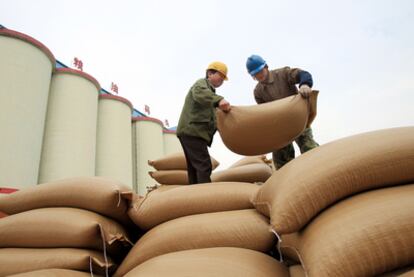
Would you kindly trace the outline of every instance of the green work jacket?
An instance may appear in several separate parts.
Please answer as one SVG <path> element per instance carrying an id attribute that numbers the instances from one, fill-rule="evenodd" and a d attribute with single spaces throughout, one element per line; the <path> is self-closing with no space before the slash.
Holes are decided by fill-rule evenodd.
<path id="1" fill-rule="evenodd" d="M 208 80 L 204 78 L 196 81 L 189 91 L 185 99 L 185 102 L 182 110 L 177 128 L 177 136 L 183 136 L 183 135 L 199 137 L 207 141 L 208 145 L 211 146 L 212 140 L 217 128 L 216 123 L 215 109 L 220 101 L 224 98 L 216 94 L 214 89 L 208 81 Z"/>

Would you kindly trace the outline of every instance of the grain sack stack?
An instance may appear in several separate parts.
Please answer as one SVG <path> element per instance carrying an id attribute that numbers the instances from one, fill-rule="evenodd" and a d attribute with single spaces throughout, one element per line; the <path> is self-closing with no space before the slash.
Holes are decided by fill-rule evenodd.
<path id="1" fill-rule="evenodd" d="M 234 262 L 226 253 L 234 253 L 234 257 L 247 255 L 253 259 L 250 263 L 245 264 L 246 268 L 253 268 L 257 267 L 256 272 L 266 272 L 266 268 L 276 267 L 283 272 L 288 271 L 275 260 L 261 253 L 266 253 L 274 248 L 276 240 L 275 236 L 269 229 L 269 223 L 267 218 L 256 211 L 251 202 L 252 197 L 256 194 L 259 186 L 249 183 L 227 182 L 180 186 L 161 190 L 157 189 L 148 193 L 144 198 L 136 198 L 130 206 L 128 213 L 132 220 L 142 229 L 147 231 L 137 242 L 113 276 L 123 276 L 128 273 L 132 276 L 140 276 L 140 272 L 144 276 L 167 276 L 158 271 L 165 267 L 170 274 L 193 274 L 193 276 L 203 276 L 209 272 L 207 268 L 211 267 L 208 257 L 214 256 L 221 261 L 213 271 L 221 269 L 231 275 L 236 276 L 240 269 L 239 265 L 232 265 L 226 264 Z M 200 259 L 196 267 L 190 265 L 186 262 L 179 260 L 185 257 L 196 257 Z M 204 250 L 210 248 L 219 247 L 215 250 Z M 205 267 L 207 271 L 199 271 Z M 256 276 L 252 274 L 247 276 Z"/>
<path id="2" fill-rule="evenodd" d="M 270 222 L 274 232 L 282 236 L 281 248 L 283 253 L 297 261 L 301 261 L 305 273 L 309 276 L 375 276 L 414 264 L 414 206 L 412 200 L 414 196 L 414 127 L 403 127 L 365 133 L 349 137 L 320 146 L 298 157 L 273 174 L 271 178 L 260 188 L 253 202 L 257 210 L 270 218 Z"/>
<path id="3" fill-rule="evenodd" d="M 109 276 L 124 257 L 133 244 L 127 228 L 131 226 L 130 221 L 126 214 L 127 210 L 127 203 L 121 195 L 129 195 L 133 193 L 128 187 L 110 180 L 96 177 L 66 179 L 20 190 L 11 194 L 0 195 L 0 211 L 8 215 L 0 219 L 0 276 L 4 276 L 37 270 L 55 268 L 88 272 Z"/>
<path id="4" fill-rule="evenodd" d="M 185 156 L 183 152 L 179 152 L 167 155 L 162 158 L 154 160 L 148 160 L 148 165 L 154 167 L 157 171 L 149 171 L 148 173 L 158 184 L 169 185 L 188 185 L 187 166 Z M 213 170 L 219 166 L 219 162 L 211 156 L 212 168 Z"/>
<path id="5" fill-rule="evenodd" d="M 257 251 L 242 248 L 226 247 L 214 247 L 216 248 L 197 249 L 180 251 L 162 255 L 149 260 L 136 267 L 125 275 L 127 277 L 150 277 L 154 276 L 165 277 L 198 276 L 202 277 L 219 276 L 235 276 L 258 277 L 267 277 L 271 276 L 278 277 L 289 277 L 289 271 L 285 266 L 269 256 Z"/>
<path id="6" fill-rule="evenodd" d="M 241 182 L 258 183 L 262 183 L 266 181 L 272 174 L 272 170 L 268 160 L 267 160 L 265 155 L 259 155 L 257 156 L 245 157 L 241 159 L 232 165 L 227 169 L 219 171 L 213 172 L 210 179 L 214 182 Z"/>

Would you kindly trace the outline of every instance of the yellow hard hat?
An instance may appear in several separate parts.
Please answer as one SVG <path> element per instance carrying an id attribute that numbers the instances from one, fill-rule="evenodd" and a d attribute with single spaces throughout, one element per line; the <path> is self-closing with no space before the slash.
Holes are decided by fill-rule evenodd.
<path id="1" fill-rule="evenodd" d="M 208 70 L 213 69 L 211 70 L 215 70 L 223 74 L 226 77 L 223 79 L 228 80 L 227 75 L 228 70 L 226 65 L 224 63 L 217 61 L 210 63 L 207 69 Z"/>

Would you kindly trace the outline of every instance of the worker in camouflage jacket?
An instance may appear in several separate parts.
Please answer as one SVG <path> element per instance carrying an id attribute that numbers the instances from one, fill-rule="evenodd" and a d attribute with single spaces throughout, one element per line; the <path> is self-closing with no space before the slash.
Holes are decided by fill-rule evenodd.
<path id="1" fill-rule="evenodd" d="M 313 84 L 312 76 L 309 72 L 296 68 L 285 67 L 273 70 L 269 70 L 267 64 L 263 58 L 257 55 L 252 55 L 247 60 L 246 67 L 250 75 L 258 82 L 254 90 L 254 96 L 257 103 L 259 104 L 281 99 L 290 96 L 295 95 L 299 93 L 303 98 L 308 98 L 311 92 L 311 88 Z M 283 148 L 273 151 L 272 155 L 274 164 L 276 169 L 279 169 L 291 160 L 295 158 L 295 152 L 292 142 Z M 299 148 L 301 153 L 304 153 L 320 145 L 314 140 L 311 128 L 306 128 L 304 131 L 295 141 Z"/>

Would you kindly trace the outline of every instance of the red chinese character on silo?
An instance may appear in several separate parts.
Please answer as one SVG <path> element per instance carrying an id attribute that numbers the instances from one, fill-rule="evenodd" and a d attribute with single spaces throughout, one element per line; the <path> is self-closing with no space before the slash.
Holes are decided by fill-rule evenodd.
<path id="1" fill-rule="evenodd" d="M 117 84 L 116 84 L 112 82 L 111 85 L 111 91 L 116 92 L 114 93 L 118 94 L 118 88 Z"/>
<path id="2" fill-rule="evenodd" d="M 75 56 L 73 63 L 74 66 L 78 69 L 82 71 L 83 71 L 83 62 L 79 59 L 76 57 Z"/>
<path id="3" fill-rule="evenodd" d="M 149 116 L 150 114 L 150 107 L 147 105 L 144 106 L 144 110 Z"/>

